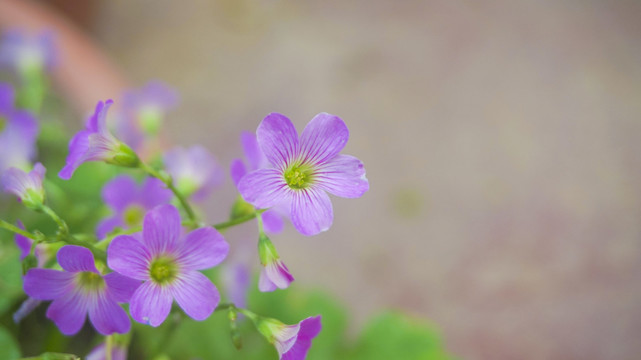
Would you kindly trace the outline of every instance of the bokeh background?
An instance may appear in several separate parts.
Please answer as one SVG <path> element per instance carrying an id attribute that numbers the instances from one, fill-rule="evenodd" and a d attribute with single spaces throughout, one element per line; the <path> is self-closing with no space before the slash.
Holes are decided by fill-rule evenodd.
<path id="1" fill-rule="evenodd" d="M 357 332 L 369 316 L 384 308 L 398 308 L 438 325 L 449 351 L 465 359 L 639 359 L 641 344 L 641 3 L 634 1 L 384 1 L 380 0 L 328 1 L 224 0 L 168 1 L 59 1 L 51 3 L 97 43 L 132 86 L 141 86 L 151 79 L 161 79 L 181 92 L 182 103 L 165 124 L 172 142 L 185 145 L 200 143 L 212 150 L 224 166 L 241 154 L 238 136 L 241 130 L 254 130 L 265 114 L 278 111 L 290 117 L 300 130 L 318 111 L 337 114 L 347 123 L 352 136 L 344 152 L 359 157 L 365 164 L 372 189 L 360 200 L 333 199 L 335 218 L 331 231 L 306 239 L 291 228 L 272 239 L 297 279 L 296 287 L 327 289 L 349 306 L 351 331 Z M 235 195 L 230 181 L 204 206 L 211 222 L 224 219 Z M 78 112 L 68 123 L 80 128 L 82 115 Z"/>

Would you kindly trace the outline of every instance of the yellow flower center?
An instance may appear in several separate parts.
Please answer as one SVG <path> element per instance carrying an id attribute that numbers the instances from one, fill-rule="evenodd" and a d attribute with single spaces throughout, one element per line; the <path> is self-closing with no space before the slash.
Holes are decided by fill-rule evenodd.
<path id="1" fill-rule="evenodd" d="M 150 267 L 149 273 L 151 278 L 157 283 L 162 284 L 167 283 L 173 280 L 176 276 L 178 272 L 178 267 L 173 258 L 160 257 L 153 260 Z"/>
<path id="2" fill-rule="evenodd" d="M 308 165 L 302 164 L 296 164 L 289 167 L 284 173 L 284 178 L 288 186 L 293 189 L 302 189 L 306 188 L 311 185 L 314 179 L 314 171 L 312 167 Z"/>
<path id="3" fill-rule="evenodd" d="M 142 206 L 138 205 L 131 205 L 124 210 L 123 217 L 125 224 L 129 227 L 140 225 L 143 219 L 145 210 Z"/>
<path id="4" fill-rule="evenodd" d="M 104 287 L 105 283 L 103 278 L 100 274 L 88 271 L 78 272 L 77 278 L 78 284 L 86 291 L 92 291 L 100 289 Z"/>

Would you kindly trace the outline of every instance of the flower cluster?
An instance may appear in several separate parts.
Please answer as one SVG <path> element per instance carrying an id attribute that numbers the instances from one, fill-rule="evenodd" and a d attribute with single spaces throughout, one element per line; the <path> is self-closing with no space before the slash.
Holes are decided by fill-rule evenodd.
<path id="1" fill-rule="evenodd" d="M 0 227 L 15 232 L 24 271 L 23 288 L 28 298 L 13 317 L 18 322 L 42 302 L 50 302 L 45 315 L 67 336 L 80 332 L 87 318 L 97 332 L 109 338 L 94 349 L 88 358 L 126 359 L 130 334 L 113 344 L 113 338 L 130 332 L 133 321 L 158 328 L 177 309 L 198 322 L 209 318 L 214 311 L 228 310 L 234 345 L 241 346 L 235 323 L 237 313 L 243 314 L 274 347 L 280 359 L 296 360 L 305 358 L 313 340 L 321 331 L 321 316 L 309 317 L 294 325 L 287 325 L 276 319 L 260 316 L 245 308 L 246 287 L 251 283 L 252 271 L 258 267 L 258 289 L 262 292 L 288 288 L 295 279 L 267 234 L 278 234 L 290 222 L 297 231 L 306 236 L 313 236 L 329 229 L 335 218 L 329 194 L 347 198 L 360 197 L 370 188 L 362 162 L 353 156 L 340 154 L 349 139 L 348 127 L 339 117 L 325 113 L 317 114 L 299 135 L 291 120 L 275 112 L 262 119 L 255 133 L 243 132 L 240 137 L 245 159 L 235 159 L 230 166 L 230 176 L 238 191 L 228 220 L 209 226 L 202 220 L 203 211 L 194 205 L 208 197 L 225 177 L 215 157 L 203 146 L 167 148 L 158 141 L 165 116 L 177 103 L 177 94 L 163 83 L 153 82 L 142 89 L 125 93 L 122 106 L 115 115 L 109 113 L 113 100 L 99 101 L 84 127 L 71 138 L 65 164 L 57 176 L 68 181 L 85 162 L 101 162 L 130 169 L 128 173 L 110 174 L 101 180 L 103 205 L 112 212 L 85 233 L 72 231 L 62 216 L 51 208 L 46 190 L 56 189 L 59 198 L 65 195 L 55 183 L 47 182 L 45 165 L 34 163 L 39 126 L 36 117 L 42 106 L 42 81 L 33 80 L 50 70 L 55 58 L 50 36 L 45 34 L 31 42 L 12 34 L 0 48 L 0 64 L 11 64 L 29 80 L 24 86 L 33 87 L 24 101 L 17 101 L 12 85 L 0 83 L 0 182 L 5 193 L 13 194 L 26 207 L 53 220 L 57 226 L 55 233 L 45 233 L 1 220 Z M 215 276 L 207 270 L 220 265 L 227 257 L 231 249 L 221 231 L 253 220 L 257 224 L 258 254 L 239 247 L 239 259 L 253 259 L 250 264 L 234 262 L 224 287 L 232 290 L 222 296 L 214 282 Z M 233 303 L 220 304 L 221 297 L 231 299 Z"/>

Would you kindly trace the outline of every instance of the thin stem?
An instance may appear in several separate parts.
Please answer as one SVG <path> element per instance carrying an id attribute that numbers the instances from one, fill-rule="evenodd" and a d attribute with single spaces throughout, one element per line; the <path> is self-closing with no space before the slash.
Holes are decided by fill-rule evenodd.
<path id="1" fill-rule="evenodd" d="M 106 336 L 105 347 L 105 360 L 112 360 L 113 339 L 113 338 L 110 334 L 109 336 Z"/>
<path id="2" fill-rule="evenodd" d="M 175 187 L 173 181 L 170 176 L 164 176 L 159 172 L 150 166 L 140 161 L 140 168 L 148 174 L 162 181 L 174 194 L 187 214 L 190 220 L 196 224 L 197 220 L 194 212 L 184 195 Z"/>
<path id="3" fill-rule="evenodd" d="M 0 228 L 3 228 L 7 230 L 24 236 L 28 238 L 33 240 L 37 240 L 37 236 L 12 224 L 0 219 Z"/>
<path id="4" fill-rule="evenodd" d="M 251 220 L 257 217 L 257 215 L 261 214 L 267 210 L 268 209 L 260 209 L 252 213 L 239 217 L 232 219 L 228 221 L 212 225 L 215 229 L 220 230 L 221 230 L 241 224 Z"/>
<path id="5" fill-rule="evenodd" d="M 257 219 L 259 234 L 264 234 L 263 222 L 262 217 L 260 212 L 256 212 L 255 215 L 256 219 Z"/>
<path id="6" fill-rule="evenodd" d="M 55 221 L 58 226 L 60 234 L 64 236 L 68 236 L 69 234 L 69 230 L 68 226 L 64 220 L 58 216 L 56 212 L 52 209 L 46 205 L 42 205 L 40 209 L 46 214 L 53 220 Z"/>

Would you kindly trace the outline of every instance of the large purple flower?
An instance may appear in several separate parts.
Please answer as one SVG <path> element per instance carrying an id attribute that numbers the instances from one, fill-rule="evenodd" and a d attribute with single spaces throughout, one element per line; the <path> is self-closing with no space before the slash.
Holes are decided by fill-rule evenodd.
<path id="1" fill-rule="evenodd" d="M 135 153 L 126 145 L 115 138 L 109 131 L 106 125 L 106 118 L 109 107 L 114 103 L 111 99 L 104 102 L 98 102 L 94 113 L 87 121 L 85 130 L 78 132 L 71 140 L 69 144 L 69 154 L 67 158 L 65 167 L 59 172 L 59 176 L 63 179 L 68 180 L 82 163 L 89 161 L 103 161 L 113 164 L 128 167 L 134 167 L 139 164 L 139 160 Z"/>
<path id="2" fill-rule="evenodd" d="M 244 154 L 248 164 L 247 165 L 240 159 L 234 159 L 230 166 L 230 172 L 232 180 L 237 188 L 241 179 L 247 172 L 270 167 L 267 159 L 259 147 L 255 134 L 245 131 L 241 133 L 241 142 Z M 273 208 L 262 213 L 262 219 L 264 223 L 265 230 L 270 233 L 278 233 L 282 231 L 284 226 L 283 215 L 288 209 Z"/>
<path id="3" fill-rule="evenodd" d="M 254 170 L 243 177 L 238 184 L 239 191 L 246 201 L 260 208 L 270 208 L 276 206 L 288 206 L 292 222 L 295 228 L 304 235 L 315 235 L 330 228 L 333 220 L 333 211 L 331 202 L 326 192 L 345 198 L 355 198 L 361 196 L 370 188 L 362 162 L 353 156 L 339 154 L 348 141 L 349 132 L 344 122 L 338 117 L 325 113 L 318 114 L 307 125 L 299 138 L 295 127 L 286 116 L 273 112 L 263 120 L 257 130 L 258 144 L 270 163 L 272 168 Z"/>
<path id="4" fill-rule="evenodd" d="M 222 183 L 223 177 L 223 172 L 215 158 L 206 148 L 197 145 L 186 149 L 177 147 L 167 152 L 164 156 L 164 160 L 167 171 L 172 177 L 179 191 L 188 196 L 193 196 L 193 200 L 202 200 L 209 194 L 211 190 Z"/>
<path id="5" fill-rule="evenodd" d="M 197 229 L 182 237 L 181 219 L 178 211 L 173 205 L 162 205 L 147 213 L 144 219 L 142 235 L 141 239 L 126 235 L 117 236 L 108 247 L 108 264 L 110 268 L 124 275 L 144 282 L 135 292 L 130 302 L 130 313 L 135 320 L 155 327 L 160 325 L 167 317 L 174 299 L 189 316 L 197 320 L 204 320 L 211 314 L 219 302 L 220 296 L 215 286 L 207 277 L 198 271 L 212 267 L 220 263 L 227 255 L 229 246 L 220 233 L 210 227 Z"/>
<path id="6" fill-rule="evenodd" d="M 102 193 L 103 200 L 114 212 L 115 214 L 103 220 L 98 224 L 96 232 L 99 239 L 103 238 L 116 227 L 128 228 L 140 225 L 146 212 L 159 205 L 168 204 L 172 197 L 172 192 L 166 188 L 160 180 L 149 177 L 139 186 L 133 178 L 127 175 L 121 175 L 109 181 L 103 188 Z"/>
<path id="7" fill-rule="evenodd" d="M 281 360 L 304 360 L 311 345 L 312 339 L 316 337 L 320 332 L 322 327 L 321 322 L 321 316 L 309 317 L 294 325 L 287 325 L 275 319 L 258 316 L 250 313 L 243 312 L 253 321 L 261 334 L 267 338 L 267 340 L 275 346 Z"/>
<path id="8" fill-rule="evenodd" d="M 45 31 L 35 35 L 30 35 L 18 30 L 10 30 L 5 33 L 0 44 L 0 66 L 5 67 L 9 67 L 20 73 L 28 73 L 34 71 L 50 70 L 55 65 L 56 59 L 56 54 L 54 42 L 54 34 L 50 31 Z"/>
<path id="9" fill-rule="evenodd" d="M 15 95 L 11 85 L 4 83 L 0 83 L 0 173 L 10 167 L 26 168 L 35 155 L 36 149 L 36 140 L 38 133 L 38 124 L 35 118 L 28 112 L 24 110 L 19 110 L 14 108 Z"/>
<path id="10" fill-rule="evenodd" d="M 47 317 L 53 320 L 64 335 L 72 335 L 78 332 L 82 327 L 88 314 L 91 322 L 98 332 L 105 335 L 128 332 L 131 326 L 129 318 L 124 310 L 118 303 L 128 302 L 140 282 L 115 273 L 108 274 L 103 277 L 95 267 L 93 255 L 87 248 L 71 245 L 66 245 L 59 250 L 57 256 L 58 262 L 64 271 L 35 268 L 28 271 L 24 278 L 24 291 L 33 298 L 41 300 L 53 300 L 47 311 Z"/>

